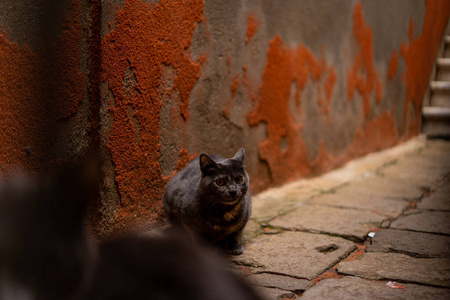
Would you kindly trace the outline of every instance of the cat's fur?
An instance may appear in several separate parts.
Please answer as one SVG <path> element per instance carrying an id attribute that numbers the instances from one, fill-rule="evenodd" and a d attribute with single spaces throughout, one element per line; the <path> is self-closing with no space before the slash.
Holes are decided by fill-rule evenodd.
<path id="1" fill-rule="evenodd" d="M 131 236 L 102 243 L 95 242 L 87 233 L 84 226 L 84 216 L 91 195 L 96 195 L 97 186 L 84 174 L 72 170 L 50 178 L 31 178 L 24 176 L 15 176 L 12 180 L 0 179 L 0 300 L 65 300 L 144 299 L 197 299 L 201 300 L 218 299 L 259 299 L 251 288 L 238 276 L 222 264 L 222 258 L 200 247 L 176 232 L 170 232 L 161 237 Z"/>
<path id="2" fill-rule="evenodd" d="M 191 161 L 183 170 L 179 172 L 168 182 L 163 199 L 163 205 L 166 213 L 172 224 L 181 226 L 188 230 L 197 234 L 208 241 L 225 249 L 228 254 L 238 255 L 243 253 L 243 247 L 240 241 L 241 234 L 250 217 L 251 211 L 251 197 L 249 191 L 249 178 L 244 165 L 244 149 L 240 148 L 232 158 L 227 159 L 217 155 L 208 155 L 202 154 Z"/>

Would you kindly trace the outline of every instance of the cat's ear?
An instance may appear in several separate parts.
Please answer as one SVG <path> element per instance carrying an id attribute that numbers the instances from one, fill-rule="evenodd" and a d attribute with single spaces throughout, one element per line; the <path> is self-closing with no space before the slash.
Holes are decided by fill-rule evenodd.
<path id="1" fill-rule="evenodd" d="M 217 164 L 209 157 L 205 154 L 201 154 L 199 159 L 200 163 L 200 167 L 202 172 L 202 174 L 204 174 L 209 170 L 212 168 L 216 168 L 217 166 Z"/>
<path id="2" fill-rule="evenodd" d="M 245 152 L 243 148 L 240 148 L 236 153 L 232 159 L 235 160 L 243 162 L 244 160 L 244 152 Z"/>

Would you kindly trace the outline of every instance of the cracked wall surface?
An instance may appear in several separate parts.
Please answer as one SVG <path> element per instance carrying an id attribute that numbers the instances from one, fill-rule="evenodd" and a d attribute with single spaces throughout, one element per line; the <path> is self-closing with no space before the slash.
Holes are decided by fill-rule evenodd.
<path id="1" fill-rule="evenodd" d="M 94 230 L 98 236 L 105 237 L 131 230 L 142 230 L 160 226 L 166 221 L 160 205 L 166 182 L 193 157 L 201 153 L 215 153 L 231 157 L 240 146 L 246 149 L 246 163 L 253 193 L 297 179 L 316 175 L 338 167 L 357 157 L 393 146 L 418 134 L 420 122 L 420 108 L 439 43 L 450 13 L 450 2 L 444 0 L 372 1 L 284 1 L 283 5 L 271 0 L 219 1 L 213 0 L 159 1 L 121 0 L 7 1 L 0 3 L 0 150 L 0 170 L 6 171 L 20 167 L 31 172 L 44 172 L 56 167 L 63 161 L 76 160 L 94 149 L 100 150 L 104 157 L 101 199 L 91 210 Z"/>

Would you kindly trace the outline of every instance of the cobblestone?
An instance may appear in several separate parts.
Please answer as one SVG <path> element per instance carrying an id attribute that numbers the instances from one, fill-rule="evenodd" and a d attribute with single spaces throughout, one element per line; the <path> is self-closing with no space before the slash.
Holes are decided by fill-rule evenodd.
<path id="1" fill-rule="evenodd" d="M 366 280 L 356 277 L 346 277 L 341 279 L 327 279 L 320 282 L 314 287 L 305 292 L 301 298 L 303 300 L 317 299 L 328 300 L 326 299 L 335 300 L 337 299 L 342 300 L 366 299 L 375 300 L 391 300 L 389 299 L 406 300 L 412 299 L 431 300 L 440 299 L 445 300 L 450 298 L 450 290 L 446 289 L 424 286 L 409 284 L 397 284 L 404 289 L 396 289 L 388 288 L 385 282 L 377 282 Z"/>
<path id="2" fill-rule="evenodd" d="M 299 232 L 283 232 L 278 234 L 261 235 L 254 239 L 253 243 L 247 245 L 244 254 L 234 258 L 236 263 L 254 268 L 256 272 L 266 272 L 286 275 L 292 277 L 311 280 L 337 263 L 355 249 L 355 245 L 351 242 L 341 238 L 323 235 Z M 328 252 L 321 252 L 317 250 L 330 245 L 336 245 L 336 250 Z"/>
<path id="3" fill-rule="evenodd" d="M 243 255 L 231 258 L 235 265 L 246 270 L 249 280 L 266 299 L 298 298 L 303 299 L 450 299 L 450 142 L 418 137 L 402 145 L 352 161 L 342 168 L 312 179 L 300 180 L 278 188 L 274 188 L 253 197 L 253 216 L 244 233 L 245 249 Z M 387 281 L 396 281 L 404 289 L 393 289 L 386 286 Z M 369 232 L 375 232 L 373 239 L 366 236 Z"/>
<path id="4" fill-rule="evenodd" d="M 419 209 L 427 210 L 431 210 L 450 211 L 450 203 L 449 196 L 450 192 L 447 190 L 439 190 L 426 197 L 424 197 L 417 207 Z"/>
<path id="5" fill-rule="evenodd" d="M 255 285 L 259 286 L 263 286 L 271 288 L 275 288 L 287 291 L 296 292 L 304 291 L 310 285 L 310 281 L 303 279 L 299 279 L 287 276 L 265 273 L 261 273 L 257 274 L 249 275 L 248 280 Z"/>
<path id="6" fill-rule="evenodd" d="M 320 232 L 329 234 L 342 236 L 354 240 L 359 241 L 363 241 L 372 227 L 377 227 L 386 217 L 382 215 L 376 214 L 369 211 L 333 207 L 318 205 L 305 205 L 285 215 L 281 216 L 270 222 L 270 225 L 290 229 L 303 230 L 313 232 Z"/>
<path id="7" fill-rule="evenodd" d="M 340 263 L 337 269 L 339 273 L 375 280 L 393 280 L 437 286 L 446 287 L 450 287 L 450 259 L 424 258 L 416 258 L 402 254 L 388 253 L 365 253 L 357 260 Z"/>
<path id="8" fill-rule="evenodd" d="M 418 211 L 415 213 L 411 214 L 401 217 L 395 221 L 391 224 L 391 228 L 400 229 L 404 229 L 424 232 L 444 234 L 450 235 L 450 212 L 430 211 Z"/>
<path id="9" fill-rule="evenodd" d="M 418 232 L 389 229 L 385 229 L 377 232 L 372 241 L 372 244 L 367 246 L 366 250 L 369 252 L 391 252 L 404 253 L 411 256 L 429 258 L 450 258 L 450 236 L 438 235 Z"/>
<path id="10" fill-rule="evenodd" d="M 311 202 L 315 204 L 326 205 L 335 207 L 361 209 L 389 217 L 395 217 L 402 213 L 403 210 L 408 206 L 408 202 L 391 199 L 375 196 L 370 197 L 362 194 L 356 191 L 349 191 L 344 195 L 341 190 L 337 193 L 327 194 L 320 195 Z"/>

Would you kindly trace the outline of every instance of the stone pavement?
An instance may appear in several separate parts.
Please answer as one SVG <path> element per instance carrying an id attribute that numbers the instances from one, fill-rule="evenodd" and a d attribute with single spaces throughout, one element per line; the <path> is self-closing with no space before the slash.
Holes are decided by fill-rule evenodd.
<path id="1" fill-rule="evenodd" d="M 430 140 L 420 136 L 399 146 L 352 161 L 342 168 L 316 178 L 298 181 L 279 188 L 269 190 L 253 197 L 253 214 L 244 234 L 245 253 L 232 259 L 234 264 L 259 291 L 269 299 L 450 299 L 450 141 Z M 395 281 L 400 288 L 387 287 L 388 281 Z M 373 238 L 367 236 L 370 232 L 375 233 Z"/>

